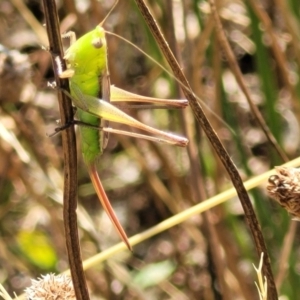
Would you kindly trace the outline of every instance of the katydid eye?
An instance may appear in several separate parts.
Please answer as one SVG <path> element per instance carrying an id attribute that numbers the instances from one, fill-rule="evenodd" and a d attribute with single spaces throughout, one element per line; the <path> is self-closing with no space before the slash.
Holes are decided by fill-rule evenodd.
<path id="1" fill-rule="evenodd" d="M 100 38 L 94 38 L 92 41 L 92 46 L 93 44 L 94 48 L 98 49 L 102 47 L 103 45 L 102 39 Z"/>

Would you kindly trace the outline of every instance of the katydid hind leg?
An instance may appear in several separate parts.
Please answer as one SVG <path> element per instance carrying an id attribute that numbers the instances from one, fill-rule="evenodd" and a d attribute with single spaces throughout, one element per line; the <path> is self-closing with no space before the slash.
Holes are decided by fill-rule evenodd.
<path id="1" fill-rule="evenodd" d="M 114 102 L 118 102 L 122 101 L 127 102 L 137 102 L 150 103 L 154 105 L 156 104 L 160 104 L 165 106 L 166 107 L 184 108 L 188 106 L 188 101 L 185 99 L 169 99 L 155 98 L 143 96 L 126 91 L 117 87 L 113 85 L 112 84 L 110 88 L 111 92 L 111 101 Z"/>
<path id="2" fill-rule="evenodd" d="M 188 140 L 186 138 L 178 136 L 174 134 L 165 132 L 154 128 L 150 126 L 146 125 L 130 116 L 121 110 L 111 104 L 107 102 L 92 96 L 88 95 L 84 95 L 86 101 L 89 105 L 87 112 L 103 119 L 123 124 L 137 128 L 159 136 L 166 140 L 168 140 L 171 144 L 179 146 L 184 147 L 188 144 Z"/>

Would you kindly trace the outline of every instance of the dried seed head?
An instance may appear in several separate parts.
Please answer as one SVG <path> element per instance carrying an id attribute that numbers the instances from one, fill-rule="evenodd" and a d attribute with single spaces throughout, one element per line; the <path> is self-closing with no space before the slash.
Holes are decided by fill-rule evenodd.
<path id="1" fill-rule="evenodd" d="M 295 168 L 275 167 L 277 175 L 273 175 L 269 177 L 267 189 L 269 195 L 274 199 L 292 215 L 296 219 L 300 220 L 300 169 Z"/>
<path id="2" fill-rule="evenodd" d="M 48 274 L 37 280 L 32 280 L 32 285 L 25 290 L 26 298 L 28 300 L 64 300 L 68 299 L 69 300 L 76 299 L 71 278 L 65 275 L 60 275 Z"/>

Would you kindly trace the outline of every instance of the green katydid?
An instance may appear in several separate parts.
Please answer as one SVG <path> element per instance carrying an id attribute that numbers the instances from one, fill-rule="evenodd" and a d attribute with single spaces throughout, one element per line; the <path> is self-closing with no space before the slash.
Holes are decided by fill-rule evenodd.
<path id="1" fill-rule="evenodd" d="M 183 107 L 187 106 L 187 100 L 169 100 L 145 97 L 130 93 L 110 85 L 110 80 L 107 62 L 107 49 L 105 35 L 105 31 L 100 24 L 93 30 L 84 35 L 76 41 L 73 32 L 65 35 L 70 37 L 71 43 L 70 47 L 66 50 L 64 58 L 67 63 L 67 70 L 63 71 L 58 67 L 61 78 L 69 78 L 69 82 L 72 102 L 77 107 L 77 116 L 79 121 L 90 126 L 80 126 L 82 150 L 83 155 L 91 180 L 102 205 L 110 218 L 121 238 L 130 250 L 131 248 L 126 233 L 119 222 L 112 208 L 99 178 L 96 167 L 97 160 L 102 153 L 106 145 L 108 137 L 108 132 L 125 134 L 130 136 L 148 139 L 154 141 L 164 142 L 180 146 L 186 146 L 189 141 L 185 138 L 169 133 L 164 132 L 141 123 L 110 103 L 110 101 L 122 101 L 149 102 L 177 107 Z M 125 131 L 108 128 L 108 121 L 118 122 L 144 130 L 156 136 L 156 137 Z M 90 127 L 97 127 L 102 130 L 96 130 Z"/>

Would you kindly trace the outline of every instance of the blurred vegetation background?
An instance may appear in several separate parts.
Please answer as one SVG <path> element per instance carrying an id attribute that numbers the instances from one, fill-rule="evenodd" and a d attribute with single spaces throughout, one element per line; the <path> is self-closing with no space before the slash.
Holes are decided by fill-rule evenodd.
<path id="1" fill-rule="evenodd" d="M 19 294 L 30 284 L 30 279 L 51 272 L 59 273 L 68 268 L 62 216 L 63 163 L 60 134 L 50 138 L 46 135 L 53 133 L 59 116 L 55 91 L 46 86 L 54 77 L 50 54 L 43 48 L 48 46 L 41 1 L 0 0 L 0 132 L 0 239 L 0 281 L 12 296 L 13 291 Z M 134 256 L 128 250 L 85 272 L 92 299 L 259 299 L 255 285 L 256 275 L 252 265 L 259 262 L 238 198 L 212 209 L 208 217 L 198 216 L 134 247 Z M 125 110 L 145 123 L 160 129 L 188 136 L 191 141 L 192 150 L 111 135 L 107 149 L 99 161 L 99 173 L 108 195 L 123 225 L 130 236 L 140 232 L 179 212 L 206 199 L 199 199 L 197 192 L 200 186 L 207 198 L 231 187 L 228 176 L 188 107 L 184 112 L 176 110 Z M 283 162 L 270 145 L 255 120 L 247 102 L 235 79 L 217 39 L 209 3 L 201 0 L 148 0 L 148 4 L 171 47 L 178 50 L 181 65 L 196 95 L 201 99 L 210 120 L 244 179 L 263 173 Z M 299 124 L 300 8 L 297 0 L 270 0 L 258 1 L 218 0 L 218 9 L 227 37 L 252 98 L 285 153 L 292 159 L 299 155 Z M 298 230 L 286 212 L 268 198 L 264 186 L 250 192 L 267 245 L 280 299 L 297 299 L 300 293 L 299 278 L 300 271 Z M 107 35 L 111 83 L 132 92 L 153 97 L 176 98 L 181 97 L 175 79 L 131 46 L 114 36 Z M 100 206 L 78 149 L 79 204 L 78 213 L 83 260 L 119 242 L 119 238 Z M 116 33 L 132 42 L 165 66 L 166 64 L 133 1 L 121 1 L 104 24 L 106 30 Z M 79 37 L 93 28 L 104 19 L 114 1 L 58 0 L 61 31 L 74 30 Z M 222 292 L 216 274 L 221 271 L 225 286 Z M 206 222 L 215 229 L 213 243 Z M 213 262 L 217 252 L 220 264 L 216 269 Z"/>

